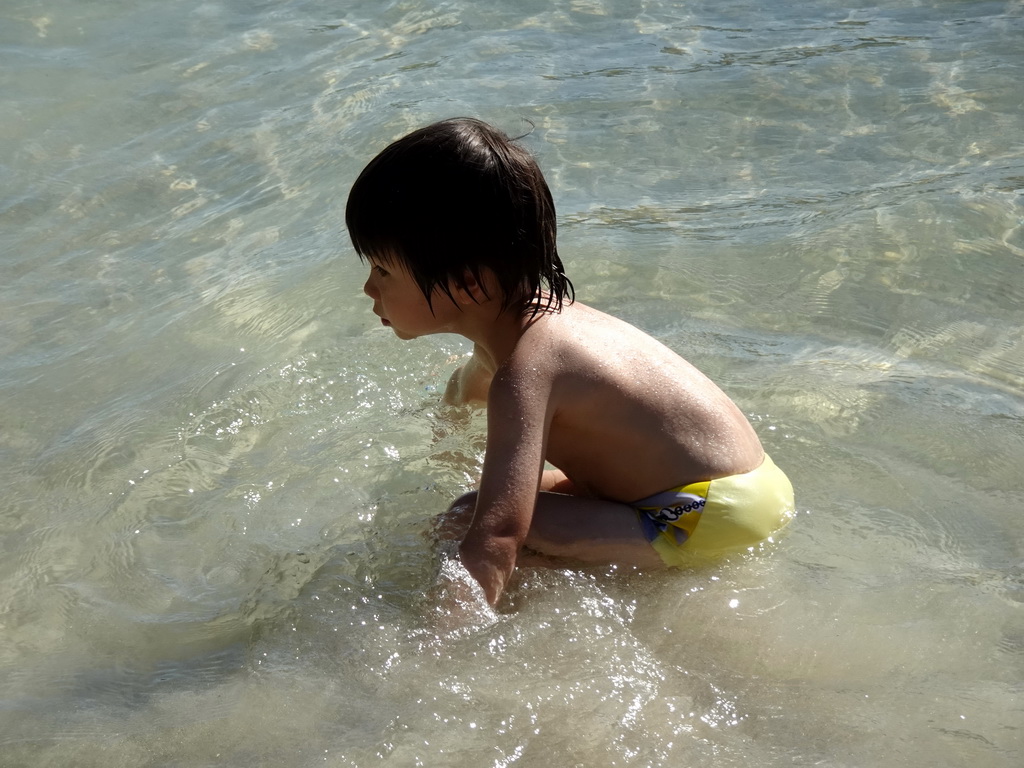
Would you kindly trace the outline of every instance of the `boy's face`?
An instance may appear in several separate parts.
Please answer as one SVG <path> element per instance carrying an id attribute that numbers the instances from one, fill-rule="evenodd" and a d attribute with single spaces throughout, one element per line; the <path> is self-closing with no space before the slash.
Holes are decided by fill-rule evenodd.
<path id="1" fill-rule="evenodd" d="M 396 260 L 386 265 L 369 258 L 371 267 L 369 276 L 362 290 L 374 301 L 373 312 L 380 317 L 383 325 L 391 328 L 399 338 L 406 340 L 433 333 L 452 332 L 452 311 L 459 312 L 447 296 L 435 291 L 432 311 L 419 286 L 402 263 Z"/>

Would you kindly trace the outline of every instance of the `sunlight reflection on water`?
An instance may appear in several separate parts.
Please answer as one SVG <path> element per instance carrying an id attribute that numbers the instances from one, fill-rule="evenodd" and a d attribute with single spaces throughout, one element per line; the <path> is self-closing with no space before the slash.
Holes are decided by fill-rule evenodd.
<path id="1" fill-rule="evenodd" d="M 1021 755 L 1019 690 L 1024 668 L 1024 542 L 1018 525 L 1024 452 L 1024 357 L 1020 2 L 888 4 L 853 10 L 833 4 L 571 2 L 350 4 L 343 12 L 316 4 L 209 3 L 19 7 L 5 11 L 0 37 L 18 56 L 6 71 L 9 110 L 0 157 L 9 184 L 0 205 L 0 481 L 0 765 L 533 765 L 828 764 L 1017 766 Z M 799 517 L 767 551 L 684 572 L 645 575 L 628 569 L 523 570 L 497 614 L 475 605 L 446 614 L 437 592 L 439 553 L 429 521 L 479 476 L 484 434 L 482 416 L 437 405 L 438 388 L 469 346 L 442 336 L 402 345 L 373 321 L 340 219 L 349 182 L 389 139 L 433 118 L 474 113 L 529 136 L 559 203 L 561 249 L 581 299 L 641 326 L 703 368 L 738 401 L 798 490 Z"/>

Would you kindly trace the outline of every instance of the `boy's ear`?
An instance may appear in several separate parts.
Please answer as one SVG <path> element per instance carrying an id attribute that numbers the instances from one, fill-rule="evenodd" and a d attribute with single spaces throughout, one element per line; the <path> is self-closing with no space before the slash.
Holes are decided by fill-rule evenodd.
<path id="1" fill-rule="evenodd" d="M 454 294 L 459 303 L 464 304 L 474 303 L 478 304 L 482 303 L 488 299 L 489 295 L 481 281 L 469 270 L 465 270 L 462 279 L 462 285 L 455 288 Z"/>

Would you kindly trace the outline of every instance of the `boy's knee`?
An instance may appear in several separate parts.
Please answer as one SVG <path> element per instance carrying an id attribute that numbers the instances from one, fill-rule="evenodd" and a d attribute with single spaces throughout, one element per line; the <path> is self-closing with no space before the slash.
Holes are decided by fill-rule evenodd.
<path id="1" fill-rule="evenodd" d="M 474 491 L 463 495 L 454 501 L 446 512 L 436 517 L 433 526 L 435 533 L 439 538 L 447 540 L 459 540 L 464 537 L 472 521 L 475 510 L 477 492 Z"/>
<path id="2" fill-rule="evenodd" d="M 478 492 L 474 491 L 465 494 L 456 499 L 450 506 L 448 510 L 449 514 L 460 512 L 468 509 L 470 515 L 475 509 Z"/>

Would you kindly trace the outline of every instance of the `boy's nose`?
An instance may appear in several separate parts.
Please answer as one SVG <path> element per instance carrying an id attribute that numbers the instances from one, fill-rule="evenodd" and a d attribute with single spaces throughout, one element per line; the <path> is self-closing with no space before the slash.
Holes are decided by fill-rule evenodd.
<path id="1" fill-rule="evenodd" d="M 372 282 L 372 276 L 365 281 L 363 288 L 363 291 L 368 297 L 376 299 L 375 290 L 371 284 Z"/>

